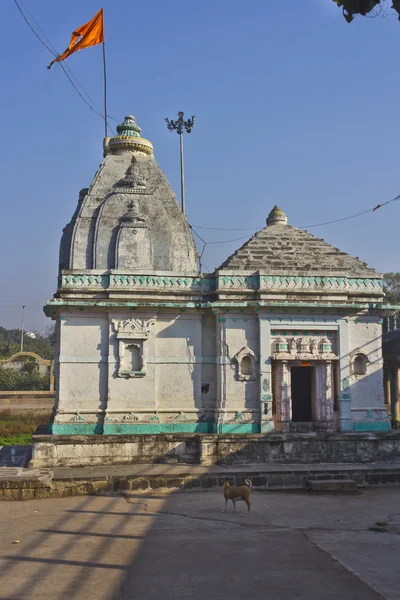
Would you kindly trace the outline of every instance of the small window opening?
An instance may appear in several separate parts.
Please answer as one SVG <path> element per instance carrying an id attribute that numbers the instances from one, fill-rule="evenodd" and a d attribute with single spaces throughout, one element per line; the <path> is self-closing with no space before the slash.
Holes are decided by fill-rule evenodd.
<path id="1" fill-rule="evenodd" d="M 136 345 L 129 345 L 126 347 L 125 362 L 125 369 L 132 372 L 137 372 L 141 371 L 142 367 L 142 360 L 139 349 Z"/>
<path id="2" fill-rule="evenodd" d="M 241 374 L 243 375 L 247 375 L 251 376 L 252 374 L 252 361 L 250 356 L 244 356 L 241 362 Z"/>
<path id="3" fill-rule="evenodd" d="M 361 354 L 359 354 L 355 357 L 354 364 L 354 368 L 353 370 L 355 375 L 364 375 L 366 374 L 367 364 L 368 360 L 366 356 Z"/>

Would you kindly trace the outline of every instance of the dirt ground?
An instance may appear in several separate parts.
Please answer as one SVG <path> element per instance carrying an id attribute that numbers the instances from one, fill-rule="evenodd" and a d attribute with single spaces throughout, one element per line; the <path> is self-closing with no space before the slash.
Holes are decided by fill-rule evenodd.
<path id="1" fill-rule="evenodd" d="M 49 600 L 164 600 L 180 598 L 199 600 L 235 600 L 249 597 L 253 600 L 325 599 L 400 600 L 400 573 L 398 567 L 400 548 L 400 488 L 367 489 L 361 495 L 315 495 L 304 493 L 253 492 L 251 513 L 246 515 L 244 503 L 237 504 L 237 513 L 222 511 L 224 503 L 221 491 L 131 493 L 125 497 L 105 497 L 91 496 L 38 501 L 0 503 L 0 600 L 44 599 Z"/>

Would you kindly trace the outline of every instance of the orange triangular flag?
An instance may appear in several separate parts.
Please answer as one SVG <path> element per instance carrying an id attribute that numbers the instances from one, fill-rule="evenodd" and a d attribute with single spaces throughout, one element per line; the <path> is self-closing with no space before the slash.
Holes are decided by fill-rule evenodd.
<path id="1" fill-rule="evenodd" d="M 103 15 L 103 9 L 100 9 L 96 14 L 91 21 L 83 25 L 73 32 L 71 38 L 69 46 L 63 53 L 53 60 L 48 67 L 49 70 L 54 63 L 65 59 L 73 53 L 79 50 L 99 44 L 104 42 Z"/>

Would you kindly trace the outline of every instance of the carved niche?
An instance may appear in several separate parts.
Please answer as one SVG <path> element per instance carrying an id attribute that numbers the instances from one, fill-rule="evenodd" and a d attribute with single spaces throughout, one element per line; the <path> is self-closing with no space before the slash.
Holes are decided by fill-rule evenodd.
<path id="1" fill-rule="evenodd" d="M 116 242 L 116 250 L 115 254 L 116 260 L 116 269 L 124 269 L 151 268 L 152 262 L 152 249 L 149 229 L 145 218 L 139 214 L 137 206 L 132 199 L 129 203 L 127 212 L 121 217 Z"/>
<path id="2" fill-rule="evenodd" d="M 254 352 L 250 348 L 246 346 L 241 349 L 235 356 L 234 358 L 236 370 L 236 378 L 240 381 L 248 381 L 256 379 L 256 366 L 257 358 Z"/>
<path id="3" fill-rule="evenodd" d="M 355 348 L 350 354 L 351 375 L 354 377 L 359 378 L 367 375 L 368 366 L 370 363 L 368 356 L 359 348 Z"/>
<path id="4" fill-rule="evenodd" d="M 118 361 L 117 376 L 125 378 L 136 377 L 142 377 L 146 375 L 146 343 L 149 337 L 151 329 L 155 322 L 155 319 L 151 319 L 131 318 L 133 319 L 112 320 L 118 342 Z"/>

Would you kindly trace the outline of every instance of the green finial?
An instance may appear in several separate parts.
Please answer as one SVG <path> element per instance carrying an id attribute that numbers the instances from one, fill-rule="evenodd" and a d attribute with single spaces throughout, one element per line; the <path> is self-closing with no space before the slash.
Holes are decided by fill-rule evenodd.
<path id="1" fill-rule="evenodd" d="M 106 141 L 105 154 L 109 153 L 109 152 L 118 154 L 125 151 L 144 154 L 150 156 L 153 154 L 153 147 L 150 141 L 141 137 L 141 129 L 135 121 L 135 117 L 128 115 L 125 118 L 123 123 L 117 126 L 117 135 Z"/>
<path id="2" fill-rule="evenodd" d="M 141 129 L 135 121 L 135 117 L 129 115 L 125 117 L 125 118 L 123 123 L 117 126 L 117 131 L 119 136 L 130 137 L 140 137 Z"/>

